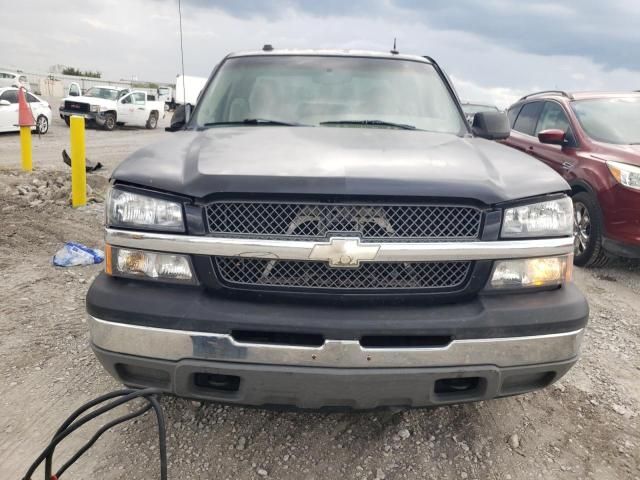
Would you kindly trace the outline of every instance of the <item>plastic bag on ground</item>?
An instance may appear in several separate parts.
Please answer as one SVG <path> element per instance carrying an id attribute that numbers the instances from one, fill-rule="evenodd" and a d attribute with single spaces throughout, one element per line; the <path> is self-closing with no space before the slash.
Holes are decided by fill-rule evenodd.
<path id="1" fill-rule="evenodd" d="M 73 242 L 67 242 L 61 249 L 57 251 L 53 258 L 53 264 L 57 266 L 65 267 L 83 265 L 88 265 L 101 263 L 104 259 L 104 252 L 97 249 L 93 249 L 81 244 Z"/>

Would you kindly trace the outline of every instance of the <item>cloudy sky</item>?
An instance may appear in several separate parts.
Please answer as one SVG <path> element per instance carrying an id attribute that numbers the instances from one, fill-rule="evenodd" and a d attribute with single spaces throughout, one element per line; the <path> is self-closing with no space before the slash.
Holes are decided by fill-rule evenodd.
<path id="1" fill-rule="evenodd" d="M 453 79 L 462 98 L 495 102 L 505 107 L 518 95 L 539 89 L 560 88 L 570 90 L 615 89 L 640 89 L 640 0 L 565 0 L 561 2 L 526 0 L 230 0 L 183 0 L 183 21 L 186 74 L 208 76 L 213 66 L 229 51 L 260 48 L 266 42 L 284 48 L 304 48 L 315 47 L 389 50 L 396 36 L 400 52 L 430 55 L 440 63 Z M 142 80 L 171 81 L 180 70 L 177 0 L 90 0 L 57 2 L 49 0 L 2 1 L 2 34 L 0 38 L 0 67 L 20 68 L 25 71 L 46 71 L 50 65 L 63 64 L 103 72 L 103 78 L 119 79 L 136 77 Z"/>

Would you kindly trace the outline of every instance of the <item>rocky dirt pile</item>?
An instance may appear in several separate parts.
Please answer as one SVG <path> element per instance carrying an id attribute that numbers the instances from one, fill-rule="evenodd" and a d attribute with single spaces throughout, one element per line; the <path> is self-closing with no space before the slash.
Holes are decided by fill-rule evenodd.
<path id="1" fill-rule="evenodd" d="M 34 208 L 52 204 L 63 205 L 69 205 L 71 200 L 71 179 L 70 172 L 50 171 L 36 171 L 31 173 L 21 172 L 6 172 L 7 182 L 3 185 L 6 196 L 11 197 L 19 203 L 26 204 Z M 108 183 L 107 178 L 98 174 L 87 174 L 87 203 L 103 203 Z"/>

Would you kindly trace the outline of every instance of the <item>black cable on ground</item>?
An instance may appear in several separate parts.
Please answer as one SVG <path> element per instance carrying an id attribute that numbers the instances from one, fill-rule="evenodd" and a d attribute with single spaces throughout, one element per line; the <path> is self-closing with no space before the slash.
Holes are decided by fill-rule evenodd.
<path id="1" fill-rule="evenodd" d="M 156 413 L 157 422 L 159 437 L 160 472 L 161 480 L 167 480 L 167 464 L 166 441 L 166 426 L 164 414 L 161 406 L 156 396 L 150 396 L 148 399 Z"/>
<path id="2" fill-rule="evenodd" d="M 151 388 L 138 390 L 134 389 L 125 389 L 109 393 L 86 403 L 71 414 L 57 431 L 52 440 L 29 468 L 22 480 L 30 480 L 34 472 L 43 461 L 45 462 L 44 475 L 45 480 L 56 480 L 76 461 L 93 446 L 102 434 L 114 426 L 142 415 L 152 408 L 156 415 L 159 434 L 160 476 L 161 480 L 167 480 L 166 436 L 164 415 L 160 404 L 156 396 L 162 394 L 162 390 Z M 59 469 L 56 475 L 52 475 L 53 456 L 56 446 L 74 431 L 95 418 L 137 398 L 141 398 L 149 402 L 146 406 L 133 412 L 118 418 L 106 424 L 98 430 L 90 440 Z M 114 398 L 116 399 L 109 403 L 81 416 L 86 411 Z"/>
<path id="3" fill-rule="evenodd" d="M 55 433 L 54 438 L 69 427 L 71 424 L 79 415 L 93 407 L 107 400 L 130 393 L 133 390 L 126 389 L 110 392 L 86 403 L 73 412 Z M 46 478 L 49 479 L 51 474 L 53 455 L 46 456 L 45 471 Z"/>
<path id="4" fill-rule="evenodd" d="M 41 456 L 44 456 L 47 460 L 45 471 L 45 479 L 50 480 L 52 477 L 52 470 L 51 466 L 53 457 L 54 450 L 58 444 L 74 431 L 91 420 L 135 398 L 144 397 L 153 393 L 147 393 L 143 390 L 131 390 L 128 393 L 110 403 L 91 412 L 68 425 L 67 428 L 55 436 Z M 154 389 L 153 394 L 158 392 Z"/>
<path id="5" fill-rule="evenodd" d="M 63 473 L 74 463 L 88 450 L 92 447 L 102 434 L 114 426 L 142 415 L 151 409 L 153 405 L 149 404 L 144 407 L 127 415 L 118 418 L 106 424 L 96 432 L 92 438 L 79 450 L 61 467 L 60 467 L 56 473 L 56 477 L 60 478 Z"/>
<path id="6" fill-rule="evenodd" d="M 125 395 L 131 393 L 132 389 L 124 389 L 120 390 L 114 391 L 101 396 L 86 403 L 80 407 L 69 416 L 63 425 L 59 428 L 54 436 L 60 433 L 64 430 L 81 414 L 85 411 L 105 401 L 116 397 Z"/>

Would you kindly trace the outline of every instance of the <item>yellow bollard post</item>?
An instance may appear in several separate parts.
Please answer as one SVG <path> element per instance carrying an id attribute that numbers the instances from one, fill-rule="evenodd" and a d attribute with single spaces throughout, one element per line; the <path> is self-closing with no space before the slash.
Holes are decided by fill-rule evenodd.
<path id="1" fill-rule="evenodd" d="M 21 162 L 23 171 L 32 171 L 32 150 L 31 127 L 29 126 L 21 126 L 20 129 L 21 156 Z"/>
<path id="2" fill-rule="evenodd" d="M 85 122 L 84 117 L 78 116 L 71 116 L 70 121 L 71 151 L 72 195 L 72 207 L 77 207 L 86 205 L 86 169 L 85 146 Z"/>

